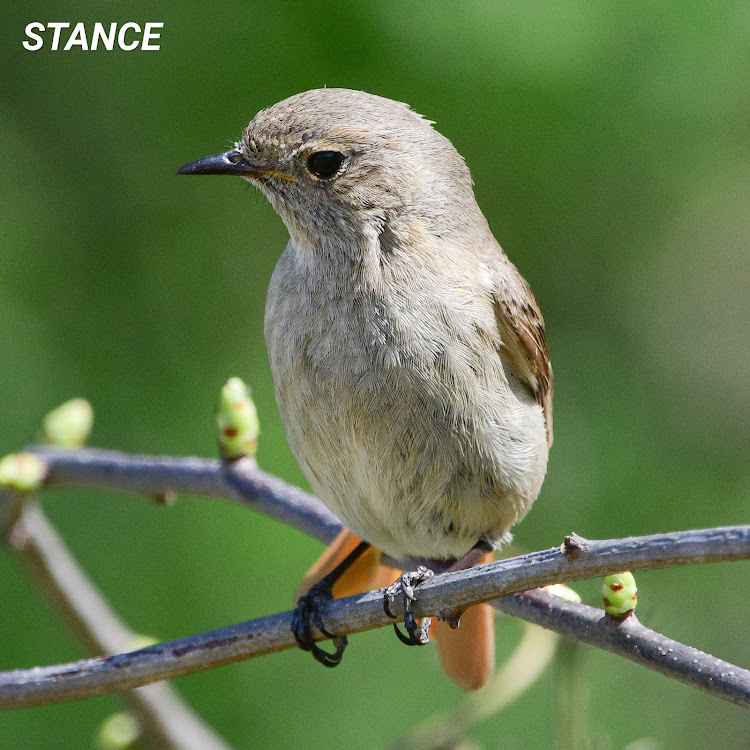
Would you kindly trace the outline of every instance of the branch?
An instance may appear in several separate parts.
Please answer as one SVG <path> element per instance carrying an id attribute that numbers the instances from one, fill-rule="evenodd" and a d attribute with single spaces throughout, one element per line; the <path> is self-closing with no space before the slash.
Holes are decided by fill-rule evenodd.
<path id="1" fill-rule="evenodd" d="M 534 590 L 521 595 L 508 597 L 492 602 L 494 606 L 509 614 L 554 630 L 564 636 L 570 637 L 612 652 L 682 682 L 739 705 L 750 708 L 750 671 L 739 667 L 669 638 L 646 627 L 632 614 L 621 620 L 609 617 L 602 610 L 586 605 L 567 601 L 542 590 Z M 549 622 L 554 617 L 554 628 Z"/>
<path id="2" fill-rule="evenodd" d="M 255 459 L 248 457 L 233 462 L 191 457 L 182 458 L 138 455 L 100 449 L 81 448 L 73 451 L 41 445 L 29 449 L 47 464 L 48 474 L 45 482 L 46 488 L 84 486 L 134 492 L 147 497 L 160 499 L 180 493 L 207 496 L 237 502 L 293 527 L 326 544 L 330 543 L 342 528 L 342 523 L 319 499 L 259 469 Z M 744 529 L 749 527 L 728 527 L 711 530 L 679 532 L 632 539 L 650 539 L 661 557 L 654 558 L 654 550 L 643 549 L 637 554 L 663 562 L 655 567 L 744 559 L 748 557 L 746 535 L 741 532 L 736 541 L 736 554 L 731 553 L 733 529 Z M 689 537 L 689 560 L 669 557 L 669 546 L 674 541 L 687 542 Z M 619 554 L 624 561 L 633 560 L 631 570 L 642 570 L 635 565 L 634 550 L 626 549 L 631 539 L 624 539 L 622 548 L 612 548 L 606 554 Z M 590 556 L 596 546 L 610 543 L 582 540 L 591 546 L 586 552 Z M 571 538 L 570 555 L 575 555 L 576 536 Z M 602 569 L 602 575 L 613 571 L 610 566 Z M 615 572 L 629 568 L 626 563 Z M 406 561 L 393 561 L 397 567 Z"/>
<path id="3" fill-rule="evenodd" d="M 629 569 L 634 571 L 750 557 L 750 525 L 599 541 L 570 538 L 562 549 L 554 548 L 431 579 L 422 586 L 414 609 L 417 617 L 433 615 L 442 610 L 490 600 L 552 583 L 585 579 Z M 40 705 L 116 691 L 294 647 L 290 611 L 113 657 L 83 660 L 71 664 L 0 673 L 0 708 Z M 641 626 L 633 617 L 614 624 L 600 610 L 568 602 L 541 592 L 531 592 L 494 602 L 495 606 L 548 628 L 622 654 L 639 663 L 741 705 L 750 706 L 750 672 L 681 645 Z M 327 629 L 337 635 L 381 627 L 392 622 L 383 611 L 381 591 L 329 602 L 323 614 Z M 52 458 L 50 476 L 66 476 L 61 467 L 87 465 L 89 481 L 94 481 L 92 467 L 102 453 L 86 451 L 91 459 L 83 464 L 58 455 Z M 175 490 L 161 476 L 155 485 L 140 484 L 137 490 L 147 494 Z M 305 522 L 318 538 L 329 533 L 330 523 L 318 528 L 306 514 Z M 182 462 L 174 459 L 168 464 L 173 476 Z M 110 454 L 104 454 L 103 466 L 111 466 Z M 185 464 L 195 467 L 195 459 L 187 459 Z M 655 658 L 663 650 L 667 659 Z M 106 486 L 124 486 L 105 481 Z M 681 648 L 675 662 L 675 647 Z M 283 494 L 276 501 L 283 504 Z"/>
<path id="4" fill-rule="evenodd" d="M 331 543 L 341 528 L 341 521 L 315 497 L 259 469 L 254 458 L 247 457 L 231 462 L 197 458 L 154 457 L 97 449 L 81 448 L 73 451 L 41 445 L 29 449 L 47 464 L 48 470 L 47 487 L 84 486 L 133 492 L 155 499 L 164 499 L 178 493 L 206 496 L 238 502 L 279 521 L 287 524 L 325 543 Z"/>
<path id="5" fill-rule="evenodd" d="M 9 542 L 17 551 L 33 577 L 74 631 L 92 653 L 99 654 L 117 653 L 131 648 L 138 635 L 124 625 L 80 568 L 36 502 L 28 500 L 16 505 L 7 529 Z M 146 686 L 124 693 L 120 697 L 138 721 L 143 738 L 153 747 L 162 750 L 231 750 L 228 745 L 187 707 L 170 685 L 163 683 Z"/>

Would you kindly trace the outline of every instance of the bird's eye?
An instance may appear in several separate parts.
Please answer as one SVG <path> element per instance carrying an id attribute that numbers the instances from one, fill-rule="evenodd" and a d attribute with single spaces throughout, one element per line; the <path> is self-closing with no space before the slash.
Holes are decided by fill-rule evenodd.
<path id="1" fill-rule="evenodd" d="M 311 173 L 321 179 L 329 179 L 336 175 L 340 169 L 345 159 L 342 153 L 335 151 L 320 151 L 311 154 L 307 159 L 307 166 Z"/>

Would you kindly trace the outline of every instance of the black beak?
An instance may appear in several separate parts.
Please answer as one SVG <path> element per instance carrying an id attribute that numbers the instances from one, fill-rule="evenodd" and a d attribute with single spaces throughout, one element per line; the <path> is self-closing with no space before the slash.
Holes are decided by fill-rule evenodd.
<path id="1" fill-rule="evenodd" d="M 258 168 L 247 161 L 241 153 L 235 150 L 229 151 L 204 157 L 183 166 L 177 171 L 176 175 L 189 175 L 193 174 L 200 175 L 215 174 L 249 176 L 257 173 Z"/>

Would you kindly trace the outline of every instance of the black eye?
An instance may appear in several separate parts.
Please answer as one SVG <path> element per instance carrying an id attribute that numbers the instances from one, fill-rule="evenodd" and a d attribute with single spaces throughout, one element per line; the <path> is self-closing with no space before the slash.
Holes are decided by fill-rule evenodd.
<path id="1" fill-rule="evenodd" d="M 328 179 L 336 175 L 343 163 L 345 158 L 342 153 L 335 151 L 322 151 L 313 153 L 308 157 L 307 162 L 308 169 L 315 175 L 321 179 Z"/>

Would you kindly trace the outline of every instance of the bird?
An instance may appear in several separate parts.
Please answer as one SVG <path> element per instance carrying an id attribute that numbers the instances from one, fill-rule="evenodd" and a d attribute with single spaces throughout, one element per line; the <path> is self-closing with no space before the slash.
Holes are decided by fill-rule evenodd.
<path id="1" fill-rule="evenodd" d="M 511 539 L 511 527 L 523 518 L 542 489 L 552 438 L 553 377 L 542 316 L 531 288 L 500 247 L 476 201 L 470 171 L 453 144 L 425 118 L 403 103 L 357 90 L 324 87 L 297 94 L 258 112 L 231 150 L 199 159 L 180 168 L 178 175 L 236 174 L 261 190 L 285 224 L 290 236 L 270 279 L 266 303 L 264 333 L 277 403 L 290 448 L 315 493 L 346 527 L 304 579 L 295 625 L 298 642 L 330 667 L 339 662 L 346 639 L 339 638 L 332 656 L 309 640 L 310 621 L 326 634 L 313 592 L 338 596 L 387 585 L 416 559 L 449 570 L 492 561 L 495 548 Z M 447 676 L 468 691 L 486 684 L 494 668 L 494 622 L 490 604 L 468 608 L 457 631 L 437 620 L 432 629 Z M 420 644 L 429 638 L 412 617 L 402 641 Z M 408 578 L 405 582 L 407 610 L 412 596 Z M 459 623 L 456 613 L 445 618 L 452 627 Z"/>

